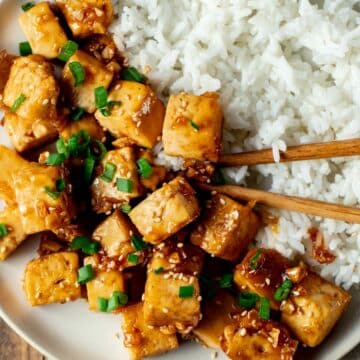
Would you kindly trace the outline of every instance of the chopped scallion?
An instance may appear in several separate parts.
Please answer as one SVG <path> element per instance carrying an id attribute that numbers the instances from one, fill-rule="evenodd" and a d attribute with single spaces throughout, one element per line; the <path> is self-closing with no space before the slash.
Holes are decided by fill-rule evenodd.
<path id="1" fill-rule="evenodd" d="M 128 193 L 132 193 L 133 187 L 133 181 L 129 179 L 121 178 L 117 178 L 116 181 L 116 185 L 118 190 L 124 192 Z"/>
<path id="2" fill-rule="evenodd" d="M 73 62 L 69 63 L 69 68 L 74 78 L 75 82 L 74 84 L 75 86 L 76 87 L 80 85 L 84 82 L 86 74 L 84 68 L 80 62 L 74 61 L 76 62 Z"/>
<path id="3" fill-rule="evenodd" d="M 238 302 L 239 306 L 244 308 L 246 309 L 250 309 L 254 307 L 259 298 L 259 297 L 257 294 L 249 292 L 245 292 L 241 294 L 240 294 L 238 298 Z"/>
<path id="4" fill-rule="evenodd" d="M 78 275 L 77 282 L 80 284 L 84 284 L 88 282 L 94 278 L 94 272 L 91 264 L 89 264 L 82 267 L 78 270 Z"/>
<path id="5" fill-rule="evenodd" d="M 164 271 L 164 267 L 160 267 L 154 270 L 155 275 L 156 274 L 159 274 L 163 272 Z"/>
<path id="6" fill-rule="evenodd" d="M 127 258 L 128 262 L 135 264 L 138 264 L 139 260 L 139 256 L 133 253 L 132 253 L 130 254 L 129 254 Z"/>
<path id="7" fill-rule="evenodd" d="M 78 121 L 83 117 L 85 113 L 85 109 L 81 107 L 77 107 L 70 115 L 70 118 L 74 121 Z"/>
<path id="8" fill-rule="evenodd" d="M 286 279 L 276 291 L 274 295 L 274 299 L 279 302 L 281 302 L 285 300 L 289 297 L 293 284 L 291 280 L 287 279 Z"/>
<path id="9" fill-rule="evenodd" d="M 270 318 L 270 303 L 269 299 L 265 298 L 266 297 L 262 297 L 260 298 L 259 311 L 259 315 L 258 313 L 259 318 L 266 320 L 269 320 Z"/>
<path id="10" fill-rule="evenodd" d="M 32 54 L 32 50 L 31 46 L 29 42 L 20 42 L 19 45 L 19 52 L 21 56 L 27 56 Z"/>
<path id="11" fill-rule="evenodd" d="M 59 154 L 64 154 L 67 159 L 69 156 L 69 155 L 68 149 L 65 142 L 63 138 L 59 138 L 56 143 L 56 147 Z"/>
<path id="12" fill-rule="evenodd" d="M 108 302 L 107 312 L 111 312 L 122 306 L 126 305 L 128 302 L 128 295 L 124 293 L 121 291 L 114 291 L 111 297 Z"/>
<path id="13" fill-rule="evenodd" d="M 142 238 L 136 235 L 132 235 L 131 237 L 131 241 L 133 248 L 137 251 L 141 251 L 147 248 L 147 244 L 144 242 Z"/>
<path id="14" fill-rule="evenodd" d="M 193 297 L 195 290 L 193 285 L 188 285 L 190 286 L 180 286 L 179 289 L 179 294 L 178 294 L 180 298 L 188 298 Z"/>
<path id="15" fill-rule="evenodd" d="M 60 153 L 61 154 L 53 153 L 49 155 L 47 160 L 45 165 L 56 166 L 60 165 L 65 161 L 66 157 L 64 154 Z"/>
<path id="16" fill-rule="evenodd" d="M 57 200 L 60 196 L 62 194 L 58 191 L 53 191 L 49 186 L 45 186 L 45 191 L 49 197 L 50 196 L 52 199 Z"/>
<path id="17" fill-rule="evenodd" d="M 105 156 L 107 152 L 107 148 L 106 147 L 101 141 L 95 140 L 93 141 L 92 142 L 91 151 L 94 156 L 97 160 L 102 160 Z"/>
<path id="18" fill-rule="evenodd" d="M 232 286 L 233 276 L 232 274 L 225 274 L 219 281 L 219 287 L 222 288 L 230 288 Z"/>
<path id="19" fill-rule="evenodd" d="M 100 251 L 101 247 L 100 243 L 98 242 L 89 242 L 89 243 L 85 245 L 82 249 L 82 252 L 88 255 L 92 255 L 98 253 Z"/>
<path id="20" fill-rule="evenodd" d="M 108 304 L 108 300 L 104 298 L 100 297 L 98 297 L 97 306 L 99 311 L 102 312 L 107 312 Z"/>
<path id="21" fill-rule="evenodd" d="M 78 49 L 78 47 L 79 47 L 77 43 L 71 40 L 68 40 L 62 48 L 60 55 L 59 54 L 58 59 L 62 61 L 67 62 L 70 58 Z"/>
<path id="22" fill-rule="evenodd" d="M 89 183 L 91 180 L 95 164 L 95 160 L 94 158 L 90 156 L 91 157 L 87 157 L 84 162 L 84 179 L 86 183 Z"/>
<path id="23" fill-rule="evenodd" d="M 5 224 L 1 223 L 0 226 L 0 236 L 1 238 L 5 237 L 8 233 L 8 230 Z"/>
<path id="24" fill-rule="evenodd" d="M 100 112 L 103 116 L 108 117 L 112 114 L 111 113 L 110 110 L 106 107 L 99 109 Z"/>
<path id="25" fill-rule="evenodd" d="M 189 120 L 189 124 L 193 127 L 196 132 L 197 132 L 201 129 L 200 128 L 193 120 Z"/>
<path id="26" fill-rule="evenodd" d="M 60 178 L 56 180 L 56 190 L 59 192 L 61 192 L 65 190 L 66 188 L 66 183 L 64 179 L 62 178 Z"/>
<path id="27" fill-rule="evenodd" d="M 252 270 L 256 270 L 258 267 L 258 262 L 261 256 L 261 251 L 259 248 L 256 253 L 249 261 L 249 268 Z"/>
<path id="28" fill-rule="evenodd" d="M 103 174 L 99 178 L 108 183 L 109 183 L 112 181 L 114 176 L 116 172 L 116 167 L 117 166 L 111 163 L 107 163 L 106 162 L 105 167 Z"/>
<path id="29" fill-rule="evenodd" d="M 129 204 L 123 204 L 121 207 L 121 211 L 126 214 L 129 214 L 132 209 L 131 205 Z"/>
<path id="30" fill-rule="evenodd" d="M 141 177 L 146 179 L 150 177 L 152 175 L 153 171 L 153 169 L 149 162 L 145 158 L 141 158 L 137 160 L 138 171 Z"/>
<path id="31" fill-rule="evenodd" d="M 36 5 L 32 2 L 29 2 L 22 4 L 21 7 L 24 12 L 26 12 L 35 6 Z"/>
<path id="32" fill-rule="evenodd" d="M 18 110 L 18 109 L 26 99 L 25 95 L 23 94 L 21 94 L 14 102 L 10 109 L 10 112 L 14 113 L 14 112 Z"/>
<path id="33" fill-rule="evenodd" d="M 73 250 L 77 250 L 81 249 L 87 245 L 91 242 L 89 238 L 85 236 L 78 236 L 74 238 L 70 244 L 70 249 Z"/>
<path id="34" fill-rule="evenodd" d="M 107 105 L 108 101 L 108 94 L 106 89 L 104 89 L 106 88 L 102 86 L 100 87 L 99 87 L 94 90 L 96 107 L 99 109 L 103 108 Z"/>
<path id="35" fill-rule="evenodd" d="M 132 67 L 131 67 L 123 69 L 121 74 L 121 78 L 124 80 L 137 82 L 141 83 L 145 82 L 146 79 L 145 76 L 140 73 L 139 72 L 136 68 Z"/>

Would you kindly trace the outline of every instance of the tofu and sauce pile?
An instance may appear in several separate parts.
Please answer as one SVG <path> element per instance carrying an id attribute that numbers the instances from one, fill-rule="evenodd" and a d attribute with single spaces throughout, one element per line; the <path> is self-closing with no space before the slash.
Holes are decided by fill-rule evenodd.
<path id="1" fill-rule="evenodd" d="M 254 247 L 253 241 L 261 223 L 253 203 L 243 204 L 218 193 L 207 194 L 196 190 L 197 181 L 211 182 L 221 150 L 223 115 L 217 93 L 198 95 L 183 93 L 172 95 L 166 107 L 147 83 L 146 77 L 128 64 L 126 58 L 120 54 L 107 30 L 114 16 L 111 0 L 56 0 L 56 5 L 45 2 L 24 4 L 19 22 L 28 40 L 19 45 L 21 57 L 0 51 L 0 85 L 1 107 L 5 114 L 3 124 L 15 150 L 0 146 L 0 194 L 5 206 L 0 213 L 0 260 L 6 260 L 26 238 L 34 234 L 42 234 L 37 257 L 27 264 L 24 273 L 24 290 L 30 305 L 36 306 L 85 298 L 91 311 L 122 314 L 124 342 L 132 359 L 141 359 L 178 348 L 180 341 L 195 339 L 207 347 L 223 350 L 230 359 L 292 359 L 300 343 L 312 347 L 319 345 L 338 321 L 350 300 L 349 293 L 317 275 L 305 262 L 288 260 L 275 250 Z M 184 158 L 184 169 L 176 173 L 154 163 L 153 147 L 161 140 L 166 154 Z"/>

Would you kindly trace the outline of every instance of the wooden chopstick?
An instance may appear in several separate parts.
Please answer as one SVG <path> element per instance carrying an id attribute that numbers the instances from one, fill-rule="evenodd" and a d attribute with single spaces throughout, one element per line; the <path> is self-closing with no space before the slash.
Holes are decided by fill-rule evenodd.
<path id="1" fill-rule="evenodd" d="M 275 193 L 232 185 L 227 185 L 215 186 L 199 183 L 198 185 L 201 189 L 209 191 L 215 191 L 229 196 L 238 200 L 255 201 L 258 203 L 271 207 L 304 213 L 317 216 L 339 220 L 351 223 L 360 223 L 360 209 L 351 207 L 309 199 L 299 197 L 283 195 Z"/>
<path id="2" fill-rule="evenodd" d="M 288 147 L 285 152 L 280 152 L 280 162 L 285 162 L 307 160 L 336 157 L 360 155 L 360 139 L 351 139 L 349 140 L 343 140 L 320 143 L 307 144 Z M 220 157 L 218 164 L 224 166 L 239 166 L 265 164 L 275 163 L 274 162 L 272 149 L 261 150 L 234 154 L 225 154 Z"/>

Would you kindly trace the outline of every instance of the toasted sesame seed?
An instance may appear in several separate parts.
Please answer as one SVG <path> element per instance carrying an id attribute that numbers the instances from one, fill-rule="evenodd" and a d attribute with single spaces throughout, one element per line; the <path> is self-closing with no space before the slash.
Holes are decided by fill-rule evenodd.
<path id="1" fill-rule="evenodd" d="M 168 309 L 164 307 L 165 308 L 162 308 L 163 313 L 167 313 L 170 311 Z"/>
<path id="2" fill-rule="evenodd" d="M 244 336 L 248 333 L 247 332 L 245 328 L 241 328 L 239 331 L 240 336 Z"/>

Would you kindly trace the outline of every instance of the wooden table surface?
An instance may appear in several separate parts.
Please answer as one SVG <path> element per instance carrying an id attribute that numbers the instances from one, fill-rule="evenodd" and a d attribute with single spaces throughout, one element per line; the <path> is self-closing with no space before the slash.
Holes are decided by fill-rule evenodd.
<path id="1" fill-rule="evenodd" d="M 5 324 L 0 317 L 0 360 L 45 360 L 47 359 L 29 345 L 16 334 Z M 360 360 L 360 345 L 345 357 L 341 360 Z"/>

